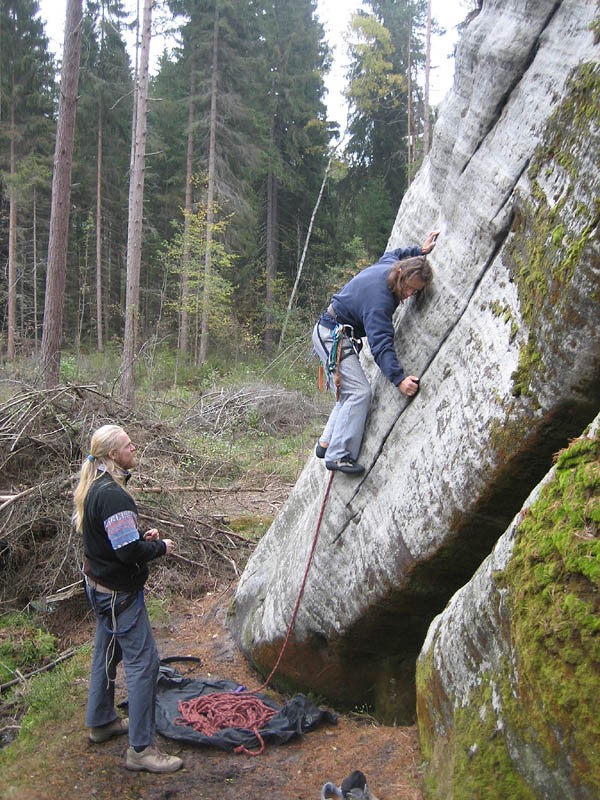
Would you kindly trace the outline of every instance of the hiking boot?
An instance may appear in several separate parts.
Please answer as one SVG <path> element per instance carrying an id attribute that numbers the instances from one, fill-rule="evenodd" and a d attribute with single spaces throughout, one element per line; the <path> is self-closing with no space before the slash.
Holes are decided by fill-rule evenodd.
<path id="1" fill-rule="evenodd" d="M 114 737 L 127 734 L 129 729 L 129 722 L 128 718 L 116 718 L 116 719 L 104 726 L 94 727 L 90 728 L 88 737 L 91 742 L 96 743 L 102 743 Z"/>
<path id="2" fill-rule="evenodd" d="M 168 773 L 175 772 L 183 766 L 183 761 L 178 757 L 169 755 L 160 751 L 154 746 L 148 746 L 138 754 L 132 746 L 127 749 L 125 765 L 127 769 L 135 771 L 146 771 L 154 773 Z"/>
<path id="3" fill-rule="evenodd" d="M 327 447 L 322 446 L 319 441 L 317 442 L 315 450 L 315 454 L 317 458 L 322 459 L 324 458 L 326 453 Z"/>
<path id="4" fill-rule="evenodd" d="M 339 471 L 349 474 L 357 475 L 363 473 L 365 468 L 359 464 L 355 460 L 348 456 L 333 462 L 326 462 L 325 466 L 328 470 Z"/>

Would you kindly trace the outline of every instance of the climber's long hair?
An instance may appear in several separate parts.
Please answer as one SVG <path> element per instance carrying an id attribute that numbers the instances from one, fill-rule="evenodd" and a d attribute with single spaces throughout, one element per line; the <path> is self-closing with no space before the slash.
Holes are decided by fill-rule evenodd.
<path id="1" fill-rule="evenodd" d="M 409 258 L 395 262 L 390 269 L 388 276 L 388 287 L 396 296 L 401 302 L 402 298 L 402 290 L 405 283 L 412 277 L 417 277 L 423 282 L 424 286 L 421 292 L 432 283 L 433 277 L 433 271 L 426 257 L 423 255 Z"/>
<path id="2" fill-rule="evenodd" d="M 74 492 L 74 507 L 73 520 L 77 531 L 82 531 L 84 504 L 89 490 L 93 482 L 105 471 L 110 473 L 122 485 L 123 470 L 109 457 L 109 453 L 118 448 L 122 437 L 125 432 L 120 426 L 108 424 L 101 427 L 92 435 L 89 454 L 83 462 L 80 472 L 79 482 Z M 101 465 L 105 468 L 101 471 L 97 468 Z"/>

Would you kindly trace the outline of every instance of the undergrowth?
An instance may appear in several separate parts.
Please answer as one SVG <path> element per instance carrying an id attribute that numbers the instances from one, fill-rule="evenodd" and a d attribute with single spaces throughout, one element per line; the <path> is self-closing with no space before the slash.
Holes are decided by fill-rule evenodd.
<path id="1" fill-rule="evenodd" d="M 23 702 L 26 710 L 19 722 L 19 736 L 10 746 L 0 750 L 0 775 L 12 764 L 19 764 L 22 758 L 33 755 L 39 745 L 39 736 L 48 726 L 73 718 L 85 703 L 87 688 L 86 678 L 89 670 L 90 646 L 84 646 L 79 649 L 73 658 L 60 664 L 53 670 L 39 675 L 28 681 Z"/>

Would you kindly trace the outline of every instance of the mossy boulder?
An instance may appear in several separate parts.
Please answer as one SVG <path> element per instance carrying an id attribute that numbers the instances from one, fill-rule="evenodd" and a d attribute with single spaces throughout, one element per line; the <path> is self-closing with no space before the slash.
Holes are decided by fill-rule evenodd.
<path id="1" fill-rule="evenodd" d="M 535 491 L 471 582 L 455 595 L 444 612 L 433 621 L 417 665 L 418 724 L 427 768 L 428 796 L 434 800 L 491 799 L 530 800 L 593 800 L 600 797 L 600 718 L 598 714 L 598 693 L 600 686 L 600 443 L 597 418 L 590 430 L 558 455 L 555 467 Z"/>

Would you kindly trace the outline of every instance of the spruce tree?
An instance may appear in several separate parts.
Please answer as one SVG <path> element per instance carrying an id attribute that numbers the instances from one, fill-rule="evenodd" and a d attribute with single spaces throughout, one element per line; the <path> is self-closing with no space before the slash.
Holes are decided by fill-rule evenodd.
<path id="1" fill-rule="evenodd" d="M 120 318 L 110 319 L 109 310 L 122 306 L 122 267 L 125 261 L 128 176 L 130 151 L 132 92 L 130 59 L 127 52 L 122 29 L 124 13 L 122 0 L 100 0 L 87 3 L 82 29 L 82 49 L 79 88 L 78 118 L 74 158 L 72 237 L 71 249 L 73 262 L 79 264 L 79 270 L 73 270 L 67 294 L 71 297 L 68 319 L 73 323 L 77 306 L 75 298 L 82 295 L 81 277 L 85 271 L 84 254 L 88 254 L 88 261 L 95 267 L 88 277 L 90 291 L 84 311 L 84 331 L 95 338 L 97 350 L 102 350 L 106 339 L 116 331 L 120 333 Z M 93 222 L 91 233 L 88 226 L 90 218 Z"/>
<path id="2" fill-rule="evenodd" d="M 356 229 L 363 239 L 372 258 L 379 256 L 385 246 L 398 206 L 422 158 L 423 100 L 418 77 L 425 61 L 424 40 L 427 12 L 427 0 L 408 0 L 402 4 L 389 0 L 368 0 L 373 13 L 360 12 L 354 15 L 352 22 L 354 34 L 346 95 L 350 104 L 349 142 L 346 150 L 350 168 L 347 183 L 347 193 L 352 199 L 352 214 L 356 222 Z"/>
<path id="3" fill-rule="evenodd" d="M 8 359 L 13 359 L 16 353 L 18 306 L 18 286 L 27 287 L 28 297 L 21 291 L 21 320 L 25 317 L 23 304 L 29 312 L 29 322 L 23 333 L 37 329 L 38 320 L 31 315 L 37 289 L 33 282 L 38 266 L 34 259 L 42 259 L 47 245 L 47 224 L 37 224 L 42 210 L 46 210 L 49 199 L 49 177 L 52 158 L 53 106 L 55 93 L 54 66 L 39 14 L 39 3 L 35 0 L 0 0 L 0 49 L 1 57 L 0 82 L 0 190 L 2 201 L 0 252 L 4 263 L 8 265 L 6 285 L 0 290 L 0 297 L 6 301 L 7 314 L 2 324 L 6 334 Z M 31 240 L 35 229 L 36 241 Z"/>

